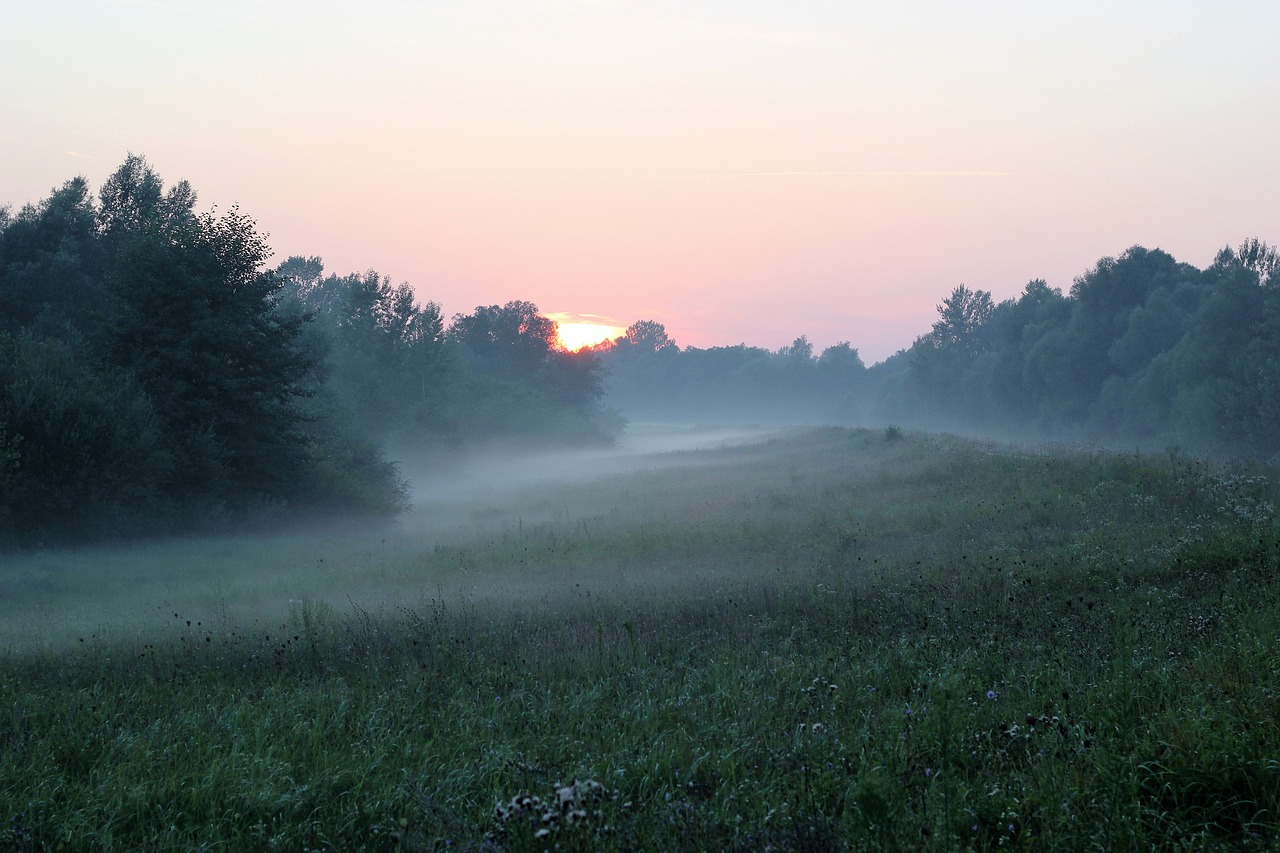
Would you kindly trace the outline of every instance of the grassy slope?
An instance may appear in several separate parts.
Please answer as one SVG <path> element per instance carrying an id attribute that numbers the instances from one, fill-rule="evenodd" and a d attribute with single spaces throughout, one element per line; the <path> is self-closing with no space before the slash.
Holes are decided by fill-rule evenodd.
<path id="1" fill-rule="evenodd" d="M 1273 845 L 1280 802 L 1280 622 L 1275 577 L 1280 548 L 1271 471 L 1226 471 L 1180 458 L 1010 452 L 944 438 L 831 430 L 672 458 L 643 472 L 464 506 L 430 507 L 418 533 L 325 545 L 308 542 L 236 545 L 216 560 L 162 570 L 163 555 L 113 558 L 162 590 L 151 617 L 89 633 L 80 621 L 43 627 L 39 644 L 17 643 L 25 614 L 53 613 L 59 595 L 86 602 L 105 596 L 109 578 L 16 564 L 6 570 L 8 650 L 0 667 L 0 847 L 441 849 L 447 846 L 529 849 L 776 849 L 1222 846 Z M 325 590 L 346 583 L 333 598 L 293 590 Z"/>

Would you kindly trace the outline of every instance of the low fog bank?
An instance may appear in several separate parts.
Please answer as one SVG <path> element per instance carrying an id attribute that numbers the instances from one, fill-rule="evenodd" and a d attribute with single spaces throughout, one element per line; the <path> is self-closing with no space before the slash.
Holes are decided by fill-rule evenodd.
<path id="1" fill-rule="evenodd" d="M 631 424 L 613 448 L 534 450 L 496 447 L 485 450 L 469 450 L 454 456 L 407 457 L 400 461 L 400 470 L 410 484 L 415 505 L 463 499 L 474 500 L 541 486 L 585 481 L 676 464 L 690 464 L 676 454 L 763 442 L 783 431 L 779 428 L 747 426 L 711 426 L 656 424 Z M 417 513 L 430 510 L 419 505 Z"/>
<path id="2" fill-rule="evenodd" d="M 416 606 L 424 596 L 452 595 L 473 583 L 455 570 L 423 572 L 422 556 L 440 547 L 466 547 L 500 537 L 513 525 L 538 523 L 568 511 L 557 487 L 589 484 L 633 472 L 696 466 L 705 463 L 687 452 L 768 441 L 780 431 L 748 427 L 705 427 L 633 425 L 613 449 L 518 451 L 512 448 L 417 460 L 402 467 L 414 488 L 414 509 L 394 524 L 332 519 L 310 525 L 291 523 L 268 532 L 212 536 L 182 536 L 81 547 L 45 548 L 7 554 L 0 568 L 0 651 L 59 647 L 88 638 L 145 636 L 157 630 L 185 630 L 188 620 L 225 631 L 252 625 L 273 633 L 293 628 L 303 608 L 319 604 L 344 612 L 354 607 Z M 575 505 L 574 515 L 590 511 Z"/>

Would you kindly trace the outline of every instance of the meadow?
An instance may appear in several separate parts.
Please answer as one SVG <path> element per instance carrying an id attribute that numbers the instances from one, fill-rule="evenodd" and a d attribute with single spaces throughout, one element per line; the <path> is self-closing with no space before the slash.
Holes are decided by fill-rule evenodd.
<path id="1" fill-rule="evenodd" d="M 293 534 L 5 555 L 0 571 L 0 848 L 20 850 L 702 850 L 1273 849 L 1280 845 L 1280 537 L 1275 470 L 1260 464 L 1218 464 L 1171 451 L 1154 455 L 1067 448 L 1016 448 L 898 430 L 822 429 L 764 435 L 714 448 L 636 455 L 625 465 L 558 458 L 555 478 L 514 477 L 511 486 L 421 491 L 414 513 L 393 530 L 328 529 Z"/>

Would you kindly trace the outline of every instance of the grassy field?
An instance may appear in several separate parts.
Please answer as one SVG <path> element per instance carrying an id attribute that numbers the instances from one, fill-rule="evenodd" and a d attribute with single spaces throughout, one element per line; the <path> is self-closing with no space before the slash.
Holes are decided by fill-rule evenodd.
<path id="1" fill-rule="evenodd" d="M 1129 849 L 1275 849 L 1280 842 L 1280 529 L 1273 469 L 1220 467 L 1181 456 L 1016 450 L 927 435 L 822 428 L 716 449 L 635 458 L 633 468 L 504 490 L 430 495 L 397 531 L 168 543 L 103 551 L 5 556 L 0 574 L 0 849 L 560 850 Z"/>

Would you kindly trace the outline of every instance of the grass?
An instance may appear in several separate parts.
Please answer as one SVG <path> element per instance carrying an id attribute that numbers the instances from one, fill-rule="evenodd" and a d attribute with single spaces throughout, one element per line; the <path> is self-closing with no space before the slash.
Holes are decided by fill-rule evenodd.
<path id="1" fill-rule="evenodd" d="M 1018 451 L 929 435 L 825 429 L 744 446 L 658 457 L 635 473 L 424 506 L 401 531 L 360 536 L 181 543 L 95 554 L 40 554 L 5 561 L 0 708 L 0 847 L 23 849 L 785 850 L 1063 848 L 1274 849 L 1280 796 L 1280 606 L 1274 577 L 1280 557 L 1274 472 L 1260 467 L 1222 468 L 1175 454 L 1141 457 L 1078 451 Z"/>

